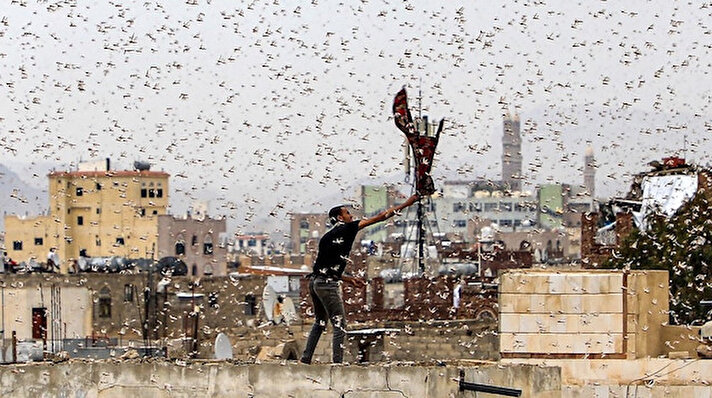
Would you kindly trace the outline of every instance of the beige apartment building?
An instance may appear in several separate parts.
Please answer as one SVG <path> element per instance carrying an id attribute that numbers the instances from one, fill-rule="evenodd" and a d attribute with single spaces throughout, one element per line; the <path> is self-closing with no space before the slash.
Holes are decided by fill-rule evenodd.
<path id="1" fill-rule="evenodd" d="M 13 215 L 5 215 L 5 246 L 9 257 L 18 262 L 33 259 L 41 263 L 46 262 L 50 247 L 56 247 L 61 263 L 61 272 L 67 273 L 69 260 L 84 256 L 121 256 L 131 258 L 152 258 L 157 251 L 158 216 L 166 214 L 168 205 L 169 173 L 148 170 L 120 171 L 108 170 L 108 162 L 106 170 L 88 171 L 54 172 L 49 174 L 49 205 L 48 214 L 30 218 Z"/>

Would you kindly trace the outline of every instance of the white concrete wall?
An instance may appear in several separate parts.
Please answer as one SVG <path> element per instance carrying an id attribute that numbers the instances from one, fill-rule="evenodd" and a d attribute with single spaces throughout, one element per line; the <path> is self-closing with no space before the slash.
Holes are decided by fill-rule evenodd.
<path id="1" fill-rule="evenodd" d="M 5 304 L 4 315 L 5 332 L 6 338 L 10 338 L 12 331 L 16 331 L 18 340 L 32 339 L 32 308 L 38 308 L 43 307 L 47 308 L 47 338 L 51 340 L 51 325 L 54 320 L 51 315 L 51 285 L 43 285 L 41 289 L 37 286 L 21 286 L 22 282 L 17 282 L 14 287 L 7 287 L 4 292 L 4 300 Z M 91 335 L 92 326 L 92 302 L 89 290 L 83 287 L 70 287 L 62 286 L 61 291 L 61 312 L 62 336 L 55 336 L 59 338 L 81 338 Z"/>

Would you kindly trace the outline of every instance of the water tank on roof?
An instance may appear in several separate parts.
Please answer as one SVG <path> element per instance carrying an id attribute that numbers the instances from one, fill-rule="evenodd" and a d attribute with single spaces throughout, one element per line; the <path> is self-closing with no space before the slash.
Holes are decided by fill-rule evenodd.
<path id="1" fill-rule="evenodd" d="M 135 161 L 133 165 L 135 170 L 142 171 L 146 171 L 150 170 L 150 164 L 149 162 L 141 161 Z"/>

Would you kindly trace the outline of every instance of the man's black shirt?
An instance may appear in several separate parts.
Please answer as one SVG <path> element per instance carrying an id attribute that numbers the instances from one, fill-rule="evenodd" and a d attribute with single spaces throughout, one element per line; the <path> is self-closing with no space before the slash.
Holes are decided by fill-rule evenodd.
<path id="1" fill-rule="evenodd" d="M 359 220 L 348 223 L 338 223 L 322 237 L 319 243 L 318 253 L 314 266 L 314 275 L 320 275 L 337 279 L 341 279 L 341 277 L 347 264 L 352 246 L 359 229 L 358 228 Z"/>

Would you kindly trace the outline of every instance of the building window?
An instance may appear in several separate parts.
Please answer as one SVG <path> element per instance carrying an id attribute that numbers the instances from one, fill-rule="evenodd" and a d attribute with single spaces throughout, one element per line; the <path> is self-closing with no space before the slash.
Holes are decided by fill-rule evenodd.
<path id="1" fill-rule="evenodd" d="M 206 235 L 204 239 L 203 248 L 203 254 L 206 255 L 212 255 L 213 253 L 213 245 L 212 238 L 210 235 Z"/>
<path id="2" fill-rule="evenodd" d="M 177 256 L 181 255 L 185 255 L 185 243 L 181 241 L 175 243 L 175 255 Z"/>
<path id="3" fill-rule="evenodd" d="M 83 248 L 79 250 L 79 257 L 90 257 L 87 254 L 87 250 Z"/>
<path id="4" fill-rule="evenodd" d="M 492 211 L 497 209 L 498 204 L 496 203 L 485 203 L 484 206 L 484 211 Z"/>
<path id="5" fill-rule="evenodd" d="M 139 211 L 140 216 L 145 216 L 146 214 L 146 210 L 145 208 L 141 208 Z"/>
<path id="6" fill-rule="evenodd" d="M 257 303 L 256 296 L 252 294 L 249 294 L 245 296 L 245 315 L 252 315 L 252 316 L 256 315 L 257 309 Z"/>
<path id="7" fill-rule="evenodd" d="M 155 198 L 155 190 L 152 188 L 148 190 L 148 197 L 151 198 Z"/>
<path id="8" fill-rule="evenodd" d="M 466 211 L 467 208 L 465 203 L 457 202 L 453 204 L 453 212 L 462 212 Z"/>
<path id="9" fill-rule="evenodd" d="M 101 240 L 99 236 L 97 234 L 95 237 L 95 242 L 96 246 L 101 246 Z"/>
<path id="10" fill-rule="evenodd" d="M 96 208 L 96 214 L 101 214 L 101 208 Z"/>
<path id="11" fill-rule="evenodd" d="M 309 229 L 310 225 L 308 221 L 304 220 L 303 219 L 300 223 L 300 229 Z"/>
<path id="12" fill-rule="evenodd" d="M 99 294 L 98 309 L 98 314 L 99 318 L 111 318 L 111 296 L 110 291 L 108 287 L 105 287 L 100 290 Z"/>
<path id="13" fill-rule="evenodd" d="M 512 211 L 512 203 L 510 202 L 500 202 L 500 209 L 503 211 Z"/>
<path id="14" fill-rule="evenodd" d="M 125 284 L 124 287 L 124 302 L 133 302 L 134 298 L 134 288 L 133 284 Z"/>
<path id="15" fill-rule="evenodd" d="M 482 210 L 482 203 L 469 203 L 469 210 L 472 212 L 481 212 Z"/>
<path id="16" fill-rule="evenodd" d="M 34 244 L 37 246 L 42 246 L 43 244 L 43 238 L 41 237 L 36 237 L 34 240 Z"/>
<path id="17" fill-rule="evenodd" d="M 467 226 L 467 224 L 466 220 L 465 220 L 459 219 L 461 220 L 454 220 L 453 225 L 455 227 L 459 228 L 463 228 Z"/>
<path id="18" fill-rule="evenodd" d="M 501 219 L 503 220 L 499 220 L 499 225 L 505 227 L 511 227 L 513 224 L 513 220 L 509 219 Z"/>
<path id="19" fill-rule="evenodd" d="M 141 198 L 147 198 L 148 196 L 147 189 L 143 188 L 140 190 L 140 194 Z"/>
<path id="20" fill-rule="evenodd" d="M 100 183 L 96 183 L 95 186 L 96 191 L 101 191 L 102 187 Z"/>
<path id="21" fill-rule="evenodd" d="M 117 237 L 115 243 L 118 246 L 123 246 L 125 243 L 125 241 L 123 237 Z"/>
<path id="22" fill-rule="evenodd" d="M 247 241 L 247 245 L 250 247 L 256 247 L 257 243 L 256 239 L 250 239 Z"/>
<path id="23" fill-rule="evenodd" d="M 191 246 L 195 246 L 197 243 L 198 242 L 197 235 L 193 235 L 191 241 Z"/>
<path id="24" fill-rule="evenodd" d="M 81 225 L 85 224 L 83 222 L 83 216 L 78 216 L 77 219 L 77 225 Z"/>
<path id="25" fill-rule="evenodd" d="M 162 198 L 163 196 L 163 189 L 159 188 L 156 191 L 156 197 L 158 198 Z"/>
<path id="26" fill-rule="evenodd" d="M 23 242 L 21 241 L 13 241 L 13 250 L 18 251 L 24 250 L 23 249 Z"/>
<path id="27" fill-rule="evenodd" d="M 158 211 L 157 210 L 153 210 L 152 213 L 153 215 L 157 215 L 158 213 Z"/>
<path id="28" fill-rule="evenodd" d="M 83 196 L 83 188 L 81 187 L 77 187 L 76 190 L 76 196 Z"/>
<path id="29" fill-rule="evenodd" d="M 219 308 L 218 301 L 218 293 L 216 292 L 210 292 L 208 296 L 208 303 L 211 308 Z"/>

